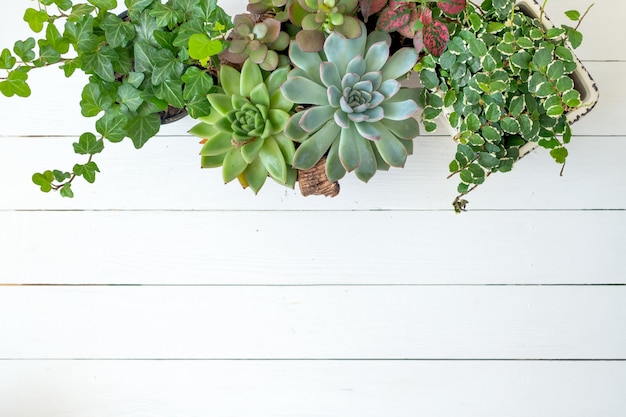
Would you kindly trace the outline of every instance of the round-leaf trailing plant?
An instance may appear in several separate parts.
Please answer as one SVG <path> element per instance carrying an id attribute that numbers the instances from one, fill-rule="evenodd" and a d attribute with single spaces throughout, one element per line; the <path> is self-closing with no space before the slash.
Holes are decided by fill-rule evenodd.
<path id="1" fill-rule="evenodd" d="M 572 136 L 567 114 L 581 105 L 581 97 L 574 84 L 572 74 L 577 68 L 577 62 L 567 43 L 576 48 L 583 38 L 577 28 L 566 26 L 547 29 L 543 23 L 543 5 L 539 17 L 528 16 L 517 8 L 514 0 L 488 0 L 480 6 L 469 5 L 461 16 L 461 24 L 453 25 L 452 36 L 445 52 L 438 57 L 431 54 L 424 57 L 417 66 L 424 89 L 419 102 L 423 109 L 423 122 L 427 131 L 436 129 L 435 119 L 444 112 L 451 126 L 458 131 L 454 138 L 458 143 L 455 158 L 449 165 L 451 176 L 458 175 L 460 181 L 458 188 L 459 194 L 453 204 L 456 211 L 464 210 L 467 202 L 463 197 L 485 181 L 493 172 L 508 172 L 523 155 L 525 144 L 536 144 L 548 150 L 557 163 L 564 164 L 568 153 L 565 146 Z M 581 14 L 573 11 L 567 15 L 580 23 Z"/>
<path id="2" fill-rule="evenodd" d="M 189 132 L 204 139 L 201 151 L 201 163 L 203 168 L 222 167 L 223 181 L 227 183 L 237 178 L 244 188 L 248 186 L 257 194 L 269 176 L 280 184 L 293 188 L 296 180 L 296 173 L 291 164 L 295 150 L 294 142 L 285 136 L 284 130 L 293 109 L 293 103 L 286 98 L 279 88 L 287 78 L 288 67 L 279 68 L 270 73 L 263 73 L 257 64 L 248 59 L 244 62 L 241 73 L 228 65 L 222 65 L 219 72 L 220 92 L 208 94 L 208 99 L 213 109 L 210 115 L 199 119 L 203 120 Z"/>
<path id="3" fill-rule="evenodd" d="M 125 0 L 126 12 L 120 15 L 113 12 L 118 6 L 117 0 L 91 0 L 85 3 L 75 3 L 70 0 L 37 0 L 36 8 L 28 8 L 23 16 L 33 32 L 43 34 L 37 41 L 32 37 L 15 42 L 12 51 L 5 47 L 0 53 L 0 69 L 7 71 L 7 75 L 0 78 L 0 92 L 6 96 L 29 96 L 28 74 L 32 69 L 58 64 L 68 78 L 78 69 L 90 76 L 82 92 L 80 103 L 82 115 L 86 117 L 100 116 L 95 124 L 97 133 L 85 132 L 73 146 L 75 153 L 89 157 L 86 163 L 75 165 L 71 171 L 51 170 L 34 174 L 32 181 L 44 191 L 59 190 L 62 196 L 73 197 L 71 186 L 74 179 L 80 176 L 90 183 L 94 182 L 99 169 L 92 157 L 104 149 L 104 140 L 117 143 L 128 136 L 138 150 L 159 131 L 163 117 L 187 111 L 193 118 L 209 114 L 211 107 L 205 95 L 214 90 L 213 77 L 219 64 L 217 56 L 225 47 L 224 33 L 231 27 L 230 18 L 215 2 L 199 0 Z"/>
<path id="4" fill-rule="evenodd" d="M 52 170 L 33 175 L 33 180 L 44 191 L 59 190 L 62 196 L 72 196 L 71 183 L 78 175 L 93 183 L 98 167 L 91 157 L 103 150 L 105 139 L 114 143 L 129 136 L 138 149 L 159 130 L 158 113 L 168 105 L 183 108 L 200 121 L 190 132 L 201 138 L 201 166 L 221 168 L 225 183 L 235 180 L 257 193 L 269 177 L 290 188 L 299 180 L 302 194 L 336 195 L 339 179 L 352 170 L 365 183 L 379 170 L 404 166 L 420 128 L 414 116 L 418 106 L 423 107 L 422 122 L 429 133 L 436 128 L 435 119 L 444 113 L 456 131 L 457 151 L 449 170 L 460 179 L 454 210 L 462 211 L 468 203 L 462 198 L 494 172 L 508 172 L 532 145 L 547 148 L 557 162 L 564 163 L 567 153 L 564 145 L 572 138 L 569 123 L 585 104 L 592 107 L 594 102 L 581 96 L 573 80 L 581 67 L 568 46 L 577 47 L 583 38 L 577 28 L 586 13 L 566 12 L 578 25 L 553 28 L 543 13 L 546 0 L 535 18 L 515 8 L 514 0 L 484 0 L 480 6 L 466 0 L 249 0 L 248 13 L 235 16 L 235 26 L 214 0 L 126 0 L 127 18 L 113 14 L 117 0 L 92 0 L 76 5 L 70 0 L 37 0 L 38 9 L 28 9 L 24 18 L 35 32 L 46 31 L 43 40 L 26 39 L 0 52 L 0 68 L 8 71 L 0 83 L 3 95 L 29 96 L 28 74 L 31 69 L 60 63 L 68 77 L 78 68 L 91 75 L 80 103 L 84 116 L 99 116 L 95 133 L 85 132 L 74 145 L 75 152 L 89 156 L 86 164 L 77 164 L 71 172 Z M 424 88 L 406 88 L 400 84 L 412 70 L 417 71 Z M 314 179 L 305 188 L 302 179 Z"/>
<path id="5" fill-rule="evenodd" d="M 412 139 L 418 135 L 418 123 L 412 116 L 417 109 L 415 89 L 401 88 L 399 79 L 406 75 L 417 62 L 417 52 L 412 48 L 402 48 L 390 57 L 390 35 L 376 30 L 368 35 L 363 24 L 361 35 L 353 40 L 335 32 L 328 36 L 324 44 L 323 53 L 303 51 L 295 41 L 291 46 L 289 56 L 295 67 L 282 87 L 282 91 L 289 100 L 308 107 L 290 118 L 285 133 L 299 144 L 292 163 L 296 169 L 310 169 L 327 154 L 326 173 L 330 181 L 336 181 L 350 171 L 354 171 L 359 179 L 366 182 L 380 169 L 404 166 L 408 154 L 412 153 Z"/>

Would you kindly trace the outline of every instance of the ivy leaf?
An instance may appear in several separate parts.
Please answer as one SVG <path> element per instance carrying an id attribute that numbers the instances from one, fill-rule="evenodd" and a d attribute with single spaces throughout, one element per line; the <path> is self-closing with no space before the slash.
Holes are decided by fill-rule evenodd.
<path id="1" fill-rule="evenodd" d="M 128 75 L 127 82 L 136 88 L 139 88 L 140 86 L 143 82 L 145 78 L 145 74 L 136 72 L 130 72 Z"/>
<path id="2" fill-rule="evenodd" d="M 34 38 L 30 37 L 23 41 L 16 41 L 14 45 L 13 50 L 17 56 L 21 58 L 25 62 L 29 62 L 33 60 L 36 56 L 33 50 L 36 44 Z"/>
<path id="3" fill-rule="evenodd" d="M 108 94 L 104 94 L 99 84 L 95 83 L 88 83 L 83 89 L 81 96 L 82 99 L 80 103 L 81 109 L 81 114 L 86 117 L 91 117 L 95 116 L 104 110 L 110 107 L 113 103 L 113 99 Z"/>
<path id="4" fill-rule="evenodd" d="M 139 13 L 141 12 L 147 7 L 153 3 L 153 0 L 125 0 L 125 4 L 130 13 L 133 14 Z"/>
<path id="5" fill-rule="evenodd" d="M 99 153 L 104 149 L 104 144 L 102 139 L 97 139 L 93 133 L 88 132 L 81 135 L 78 142 L 74 143 L 73 142 L 73 146 L 75 153 L 83 155 L 91 155 Z"/>
<path id="6" fill-rule="evenodd" d="M 144 101 L 140 91 L 131 84 L 125 84 L 118 88 L 117 93 L 118 102 L 126 106 L 131 112 L 135 112 Z"/>
<path id="7" fill-rule="evenodd" d="M 137 41 L 134 45 L 134 55 L 135 71 L 144 73 L 151 72 L 153 68 L 153 63 L 151 57 L 157 53 L 157 50 L 146 41 Z"/>
<path id="8" fill-rule="evenodd" d="M 69 10 L 72 6 L 72 1 L 70 0 L 54 0 L 54 2 L 58 7 L 60 10 L 64 11 Z"/>
<path id="9" fill-rule="evenodd" d="M 13 67 L 16 63 L 16 58 L 12 55 L 10 50 L 5 48 L 0 55 L 0 69 L 5 69 L 7 70 L 13 68 Z"/>
<path id="10" fill-rule="evenodd" d="M 61 34 L 57 28 L 54 24 L 48 24 L 46 30 L 46 38 L 47 42 L 54 50 L 60 54 L 64 54 L 68 52 L 69 48 L 69 40 L 61 35 Z"/>
<path id="11" fill-rule="evenodd" d="M 100 172 L 98 167 L 96 163 L 91 161 L 86 164 L 82 165 L 78 164 L 74 165 L 73 172 L 78 176 L 82 176 L 86 181 L 90 183 L 94 183 L 96 178 L 96 172 Z"/>
<path id="12" fill-rule="evenodd" d="M 223 43 L 218 40 L 212 40 L 205 34 L 192 34 L 189 39 L 189 54 L 191 58 L 199 60 L 203 66 L 206 66 L 209 58 L 218 54 L 223 51 Z"/>
<path id="13" fill-rule="evenodd" d="M 155 18 L 158 26 L 161 27 L 166 27 L 172 28 L 178 23 L 184 19 L 184 14 L 182 10 L 178 9 L 172 5 L 168 4 L 157 3 L 150 12 L 150 15 Z"/>
<path id="14" fill-rule="evenodd" d="M 66 22 L 65 27 L 65 35 L 79 52 L 92 51 L 97 47 L 99 40 L 97 36 L 93 32 L 94 21 L 93 17 L 89 15 L 84 15 L 78 22 L 74 23 L 70 21 Z"/>
<path id="15" fill-rule="evenodd" d="M 75 23 L 82 17 L 90 14 L 95 9 L 92 5 L 86 4 L 77 4 L 72 7 L 72 9 L 67 21 Z"/>
<path id="16" fill-rule="evenodd" d="M 210 92 L 214 85 L 212 77 L 208 74 L 200 69 L 192 66 L 187 69 L 181 78 L 181 80 L 185 83 L 184 92 L 184 98 L 188 100 L 192 97 L 198 95 L 205 95 Z"/>
<path id="17" fill-rule="evenodd" d="M 169 105 L 179 108 L 183 108 L 185 106 L 185 102 L 183 96 L 183 86 L 181 80 L 168 80 L 154 87 L 154 91 L 155 95 L 159 98 L 167 101 Z"/>
<path id="18" fill-rule="evenodd" d="M 186 108 L 190 116 L 195 119 L 205 116 L 207 116 L 211 113 L 212 109 L 210 103 L 206 97 L 206 94 L 202 95 L 198 95 L 191 97 L 187 99 Z"/>
<path id="19" fill-rule="evenodd" d="M 7 97 L 11 97 L 15 95 L 22 97 L 27 97 L 31 95 L 31 90 L 29 86 L 26 82 L 28 78 L 27 72 L 29 68 L 19 67 L 16 70 L 10 71 L 6 80 L 0 82 L 0 92 Z"/>
<path id="20" fill-rule="evenodd" d="M 65 77 L 70 77 L 74 73 L 76 69 L 80 68 L 80 63 L 77 57 L 76 59 L 71 59 L 65 60 L 63 64 L 60 68 L 63 69 Z"/>
<path id="21" fill-rule="evenodd" d="M 124 21 L 118 17 L 112 14 L 108 14 L 103 20 L 101 24 L 102 29 L 104 29 L 106 39 L 110 46 L 114 48 L 121 47 L 125 47 L 135 36 L 135 30 L 132 23 Z"/>
<path id="22" fill-rule="evenodd" d="M 96 130 L 105 138 L 114 143 L 122 141 L 126 136 L 126 126 L 130 118 L 126 115 L 120 114 L 116 114 L 113 112 L 105 112 L 104 116 L 99 119 L 96 123 Z"/>
<path id="23" fill-rule="evenodd" d="M 110 82 L 115 82 L 115 73 L 112 61 L 116 60 L 117 55 L 113 48 L 109 46 L 105 46 L 94 52 L 87 52 L 82 55 L 83 68 L 86 73 L 98 75 L 103 81 Z"/>
<path id="24" fill-rule="evenodd" d="M 74 194 L 71 188 L 71 183 L 67 183 L 62 186 L 59 191 L 61 196 L 67 198 L 73 198 L 74 196 Z"/>
<path id="25" fill-rule="evenodd" d="M 117 6 L 117 0 L 88 0 L 91 4 L 102 10 L 111 10 L 116 8 Z"/>
<path id="26" fill-rule="evenodd" d="M 179 79 L 184 69 L 184 65 L 180 60 L 176 58 L 170 50 L 162 50 L 157 52 L 152 58 L 154 65 L 152 76 L 152 85 L 158 85 L 168 80 Z"/>
<path id="27" fill-rule="evenodd" d="M 136 37 L 136 41 L 143 41 L 151 43 L 156 42 L 154 38 L 154 31 L 159 29 L 157 22 L 155 18 L 151 16 L 148 10 L 143 10 L 145 11 L 141 12 L 137 19 L 134 19 L 135 23 Z"/>
<path id="28" fill-rule="evenodd" d="M 38 33 L 42 31 L 45 23 L 48 21 L 49 17 L 47 13 L 42 10 L 38 10 L 31 8 L 27 8 L 24 15 L 23 20 L 28 23 L 29 26 L 33 32 Z"/>
<path id="29" fill-rule="evenodd" d="M 58 170 L 53 170 L 54 179 L 58 182 L 62 182 L 70 178 L 71 178 L 71 174 L 69 172 L 65 172 Z"/>
<path id="30" fill-rule="evenodd" d="M 54 176 L 52 172 L 48 170 L 42 173 L 35 173 L 32 177 L 32 181 L 34 184 L 39 186 L 41 191 L 47 193 L 52 190 L 52 181 L 54 181 Z"/>
<path id="31" fill-rule="evenodd" d="M 59 52 L 52 47 L 47 41 L 39 40 L 39 44 L 40 48 L 39 53 L 39 58 L 33 63 L 38 67 L 59 62 L 61 60 L 61 56 Z"/>
<path id="32" fill-rule="evenodd" d="M 149 114 L 147 115 L 137 115 L 131 119 L 127 126 L 128 135 L 131 139 L 136 149 L 140 149 L 148 140 L 157 134 L 160 128 L 161 121 L 158 114 Z"/>

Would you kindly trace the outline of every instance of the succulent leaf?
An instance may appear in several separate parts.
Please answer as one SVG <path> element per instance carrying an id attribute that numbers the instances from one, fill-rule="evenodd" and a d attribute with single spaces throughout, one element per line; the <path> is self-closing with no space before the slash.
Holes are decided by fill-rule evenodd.
<path id="1" fill-rule="evenodd" d="M 404 48 L 389 57 L 390 34 L 377 31 L 368 36 L 362 23 L 361 34 L 358 38 L 350 39 L 337 32 L 330 34 L 324 44 L 322 53 L 304 51 L 294 44 L 290 50 L 294 57 L 293 62 L 302 62 L 304 67 L 292 70 L 281 88 L 285 96 L 292 101 L 312 106 L 292 116 L 284 132 L 295 141 L 301 142 L 294 155 L 294 168 L 307 169 L 313 166 L 326 154 L 326 172 L 329 179 L 333 181 L 343 177 L 346 172 L 354 171 L 359 179 L 367 182 L 378 169 L 386 169 L 390 166 L 403 166 L 412 146 L 403 143 L 419 134 L 417 122 L 411 117 L 417 109 L 417 92 L 413 89 L 402 88 L 397 79 L 411 71 L 417 60 L 417 53 L 411 48 Z M 383 140 L 383 145 L 371 144 Z"/>
<path id="2" fill-rule="evenodd" d="M 264 76 L 258 65 L 248 59 L 244 63 L 241 73 L 230 66 L 222 65 L 218 78 L 224 92 L 209 94 L 207 97 L 214 110 L 209 116 L 202 118 L 202 122 L 189 132 L 206 140 L 201 150 L 203 167 L 216 167 L 221 165 L 224 182 L 229 182 L 237 178 L 244 188 L 249 186 L 256 194 L 263 185 L 268 175 L 282 185 L 293 186 L 295 179 L 295 172 L 291 165 L 295 148 L 292 142 L 285 137 L 283 133 L 293 113 L 293 104 L 282 93 L 279 86 L 287 78 L 288 70 L 278 69 L 272 75 Z"/>

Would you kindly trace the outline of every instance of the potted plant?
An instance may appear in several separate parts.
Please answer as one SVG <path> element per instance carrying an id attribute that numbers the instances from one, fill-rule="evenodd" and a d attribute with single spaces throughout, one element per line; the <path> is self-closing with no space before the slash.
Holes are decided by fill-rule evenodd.
<path id="1" fill-rule="evenodd" d="M 74 179 L 80 176 L 92 184 L 99 169 L 92 157 L 103 150 L 105 141 L 119 142 L 128 136 L 138 150 L 159 131 L 161 124 L 176 120 L 188 113 L 196 118 L 210 113 L 210 107 L 205 95 L 214 90 L 214 79 L 219 63 L 216 57 L 225 47 L 224 35 L 231 26 L 230 19 L 216 3 L 197 0 L 170 0 L 165 3 L 155 0 L 125 0 L 126 11 L 119 15 L 112 11 L 118 7 L 117 0 L 93 0 L 83 3 L 75 3 L 70 0 L 37 0 L 37 8 L 28 8 L 23 17 L 34 33 L 42 33 L 41 38 L 36 41 L 33 37 L 15 42 L 12 51 L 5 47 L 0 54 L 0 69 L 6 70 L 7 76 L 0 78 L 0 91 L 6 96 L 29 96 L 28 74 L 31 70 L 57 64 L 69 78 L 78 69 L 89 75 L 89 82 L 83 89 L 80 102 L 81 112 L 85 117 L 100 116 L 94 125 L 97 133 L 85 132 L 74 145 L 74 151 L 89 158 L 84 164 L 75 164 L 71 171 L 51 170 L 34 174 L 33 181 L 45 192 L 58 189 L 62 196 L 73 197 L 71 186 Z"/>
<path id="2" fill-rule="evenodd" d="M 54 63 L 43 60 L 50 48 L 60 56 L 70 43 L 78 53 L 76 59 L 62 61 L 68 75 L 77 67 L 92 75 L 81 102 L 85 115 L 105 114 L 95 126 L 101 137 L 86 132 L 75 145 L 76 151 L 90 156 L 87 165 L 77 165 L 73 172 L 47 171 L 32 178 L 45 191 L 60 188 L 62 195 L 71 196 L 70 182 L 80 175 L 93 182 L 97 168 L 90 157 L 103 149 L 103 139 L 117 141 L 128 135 L 138 148 L 158 130 L 157 123 L 147 123 L 139 136 L 130 117 L 150 118 L 167 103 L 186 107 L 199 122 L 190 132 L 200 138 L 201 166 L 221 169 L 225 183 L 236 180 L 257 194 L 269 177 L 288 188 L 299 182 L 302 194 L 337 195 L 339 179 L 351 171 L 365 183 L 378 171 L 403 166 L 419 133 L 417 106 L 423 107 L 421 120 L 428 132 L 436 128 L 435 119 L 443 114 L 454 129 L 458 149 L 449 170 L 461 180 L 454 210 L 463 211 L 467 202 L 462 198 L 494 172 L 507 172 L 533 145 L 548 148 L 557 162 L 564 163 L 571 134 L 570 124 L 595 105 L 598 90 L 571 50 L 583 39 L 577 27 L 585 16 L 573 11 L 567 13 L 578 25 L 555 28 L 544 14 L 544 6 L 531 1 L 485 0 L 480 6 L 461 0 L 249 0 L 248 13 L 235 16 L 231 32 L 229 19 L 215 3 L 196 0 L 126 0 L 130 22 L 109 13 L 115 0 L 90 0 L 90 4 L 71 5 L 69 0 L 38 0 L 41 6 L 57 6 L 67 21 L 63 37 L 49 24 L 37 60 L 28 47 L 35 41 L 16 43 L 13 51 L 31 66 L 17 66 L 10 50 L 3 51 L 0 63 L 11 71 L 3 89 L 22 96 L 28 92 L 23 83 L 29 68 Z M 59 17 L 46 14 L 45 10 L 26 12 L 32 28 L 39 30 Z M 422 87 L 408 87 L 405 83 L 410 73 L 418 73 Z"/>
<path id="3" fill-rule="evenodd" d="M 438 56 L 431 54 L 425 56 L 417 66 L 424 89 L 419 101 L 424 110 L 422 116 L 427 132 L 436 129 L 435 120 L 443 113 L 455 132 L 454 139 L 458 145 L 454 160 L 450 164 L 451 176 L 459 176 L 458 195 L 453 203 L 456 212 L 464 210 L 467 203 L 464 196 L 481 184 L 494 172 L 509 172 L 518 160 L 537 146 L 546 148 L 557 163 L 565 164 L 568 153 L 566 147 L 572 136 L 570 124 L 592 109 L 598 98 L 598 92 L 592 79 L 569 47 L 576 48 L 583 39 L 577 28 L 585 14 L 572 11 L 566 14 L 577 23 L 576 28 L 565 25 L 557 29 L 545 16 L 544 6 L 530 0 L 492 0 L 483 2 L 480 7 L 470 4 L 461 16 L 461 20 L 450 25 L 451 37 L 446 50 Z"/>
<path id="4" fill-rule="evenodd" d="M 423 42 L 433 49 L 445 47 L 446 35 L 439 24 L 416 26 L 419 13 L 414 2 L 351 0 L 254 0 L 248 6 L 249 14 L 235 16 L 231 45 L 222 56 L 237 64 L 244 62 L 241 74 L 224 64 L 218 74 L 221 90 L 208 96 L 216 112 L 205 118 L 190 132 L 202 138 L 202 167 L 222 167 L 224 182 L 238 178 L 242 185 L 258 192 L 268 176 L 286 186 L 294 186 L 297 171 L 301 192 L 305 194 L 337 195 L 338 180 L 352 170 L 360 180 L 367 182 L 377 171 L 402 166 L 413 150 L 412 141 L 420 132 L 415 116 L 419 89 L 405 87 L 400 83 L 413 69 Z M 436 2 L 450 15 L 459 14 L 465 7 L 465 0 L 440 0 Z M 266 83 L 272 100 L 267 101 L 267 93 L 252 94 L 251 88 Z M 271 88 L 279 78 L 275 73 L 280 73 L 281 88 Z M 271 71 L 271 77 L 261 75 L 263 70 Z M 422 9 L 429 10 L 430 3 L 423 2 Z M 248 78 L 257 80 L 252 86 L 247 83 Z M 284 38 L 292 40 L 288 49 Z M 280 105 L 281 113 L 271 107 Z M 408 24 L 412 30 L 402 30 Z"/>

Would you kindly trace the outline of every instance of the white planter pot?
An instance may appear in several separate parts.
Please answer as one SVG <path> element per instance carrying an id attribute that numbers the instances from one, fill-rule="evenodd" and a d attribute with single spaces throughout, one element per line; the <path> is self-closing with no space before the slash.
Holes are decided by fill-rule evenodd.
<path id="1" fill-rule="evenodd" d="M 594 108 L 599 98 L 599 91 L 595 82 L 590 74 L 572 50 L 577 67 L 571 77 L 574 82 L 574 88 L 580 93 L 581 105 L 575 109 L 569 111 L 566 115 L 567 120 L 571 125 Z M 516 5 L 520 11 L 528 16 L 539 18 L 541 11 L 541 6 L 536 0 L 517 0 Z M 536 142 L 528 142 L 520 148 L 520 158 L 527 154 L 539 146 Z M 542 21 L 545 29 L 550 29 L 555 27 L 552 21 L 548 18 L 544 12 Z"/>

